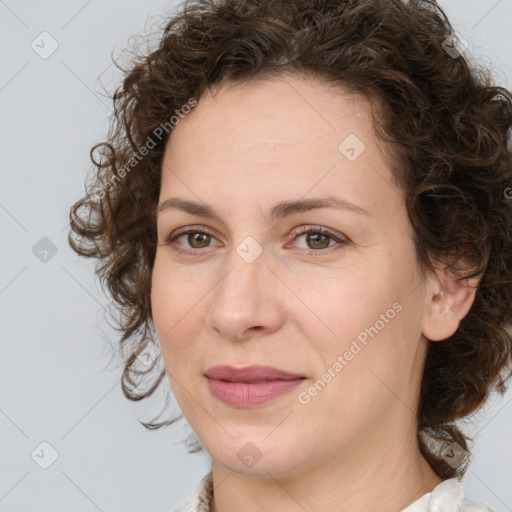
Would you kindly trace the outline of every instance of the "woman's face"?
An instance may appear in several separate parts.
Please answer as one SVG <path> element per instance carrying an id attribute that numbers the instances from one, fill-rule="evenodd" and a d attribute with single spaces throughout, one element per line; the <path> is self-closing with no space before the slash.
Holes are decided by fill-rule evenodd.
<path id="1" fill-rule="evenodd" d="M 220 88 L 216 95 L 205 94 L 194 109 L 173 129 L 164 158 L 159 204 L 169 199 L 197 203 L 204 211 L 168 205 L 158 213 L 158 247 L 154 264 L 151 299 L 153 316 L 172 390 L 187 420 L 216 464 L 240 473 L 283 475 L 363 457 L 378 459 L 393 443 L 408 447 L 416 441 L 415 415 L 426 343 L 422 335 L 430 281 L 419 272 L 402 193 L 394 185 L 372 127 L 367 103 L 361 96 L 331 93 L 322 82 L 292 77 Z M 241 369 L 254 365 L 269 366 L 292 375 L 264 373 L 215 373 L 211 369 L 222 364 Z M 322 207 L 299 207 L 301 203 L 329 198 L 339 201 Z M 165 240 L 175 234 L 175 240 L 167 245 Z"/>

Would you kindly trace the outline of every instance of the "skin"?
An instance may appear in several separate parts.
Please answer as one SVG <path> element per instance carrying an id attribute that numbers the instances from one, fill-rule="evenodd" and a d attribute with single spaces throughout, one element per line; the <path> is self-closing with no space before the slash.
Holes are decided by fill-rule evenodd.
<path id="1" fill-rule="evenodd" d="M 153 318 L 170 382 L 182 412 L 211 457 L 214 486 L 213 512 L 314 510 L 356 512 L 399 511 L 442 482 L 420 454 L 416 439 L 416 411 L 427 342 L 444 339 L 454 333 L 473 302 L 475 289 L 441 271 L 425 274 L 418 268 L 402 191 L 392 185 L 391 171 L 373 129 L 368 100 L 340 89 L 336 92 L 318 80 L 292 75 L 276 79 L 221 86 L 213 95 L 207 91 L 194 109 L 173 130 L 164 157 L 159 203 L 173 196 L 209 204 L 218 214 L 218 218 L 206 218 L 171 208 L 159 212 L 157 224 L 159 241 L 154 264 L 151 299 Z M 256 363 L 272 366 L 307 377 L 295 391 L 252 409 L 225 405 L 210 394 L 204 372 L 218 363 L 241 367 Z M 366 327 L 372 326 L 397 302 L 402 308 L 307 404 L 299 403 L 298 393 L 309 390 Z M 272 221 L 265 215 L 278 202 L 333 194 L 365 210 L 367 214 L 330 208 L 314 209 Z M 365 145 L 364 151 L 352 162 L 337 147 L 350 134 L 355 134 Z M 200 239 L 184 236 L 167 245 L 164 240 L 177 229 L 187 227 L 211 229 L 213 236 Z M 237 253 L 237 247 L 250 235 L 264 251 L 250 264 Z M 347 243 L 340 244 L 335 239 L 293 234 L 299 226 L 325 227 Z M 249 468 L 236 454 L 250 441 L 262 457 Z M 192 256 L 176 253 L 175 247 L 196 251 Z"/>

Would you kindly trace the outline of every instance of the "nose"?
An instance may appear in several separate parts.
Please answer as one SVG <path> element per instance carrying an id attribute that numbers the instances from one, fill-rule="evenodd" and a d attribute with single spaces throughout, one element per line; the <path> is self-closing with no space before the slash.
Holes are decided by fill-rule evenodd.
<path id="1" fill-rule="evenodd" d="M 285 300 L 286 288 L 269 266 L 269 262 L 264 252 L 251 262 L 247 261 L 233 249 L 224 271 L 213 292 L 213 298 L 209 308 L 206 320 L 206 325 L 222 337 L 231 341 L 238 341 L 271 333 L 279 329 L 285 317 Z"/>

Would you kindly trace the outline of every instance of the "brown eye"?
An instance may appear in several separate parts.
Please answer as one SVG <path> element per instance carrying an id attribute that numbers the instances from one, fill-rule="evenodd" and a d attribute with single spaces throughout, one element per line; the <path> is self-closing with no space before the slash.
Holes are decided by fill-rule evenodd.
<path id="1" fill-rule="evenodd" d="M 194 253 L 202 253 L 202 250 L 210 246 L 215 237 L 203 228 L 197 228 L 193 229 L 189 228 L 189 229 L 172 233 L 166 238 L 164 243 L 171 246 L 176 252 L 183 254 L 191 255 Z"/>
<path id="2" fill-rule="evenodd" d="M 348 244 L 349 242 L 343 235 L 339 235 L 321 226 L 302 226 L 295 234 L 295 244 L 300 248 L 302 248 L 307 256 L 321 256 L 334 251 Z M 305 247 L 297 244 L 297 240 L 302 240 L 303 245 L 305 242 Z"/>
<path id="3" fill-rule="evenodd" d="M 329 247 L 329 236 L 319 233 L 309 233 L 306 237 L 307 242 L 311 242 L 313 245 L 309 247 L 312 249 L 324 249 Z"/>
<path id="4" fill-rule="evenodd" d="M 192 248 L 200 249 L 208 246 L 211 238 L 209 234 L 198 232 L 193 233 L 189 233 L 187 236 L 187 241 Z"/>

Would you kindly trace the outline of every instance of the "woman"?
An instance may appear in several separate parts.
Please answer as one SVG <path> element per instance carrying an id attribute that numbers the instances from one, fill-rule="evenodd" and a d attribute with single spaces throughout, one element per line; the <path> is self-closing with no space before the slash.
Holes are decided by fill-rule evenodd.
<path id="1" fill-rule="evenodd" d="M 89 193 L 72 207 L 70 244 L 79 254 L 99 258 L 98 272 L 120 307 L 121 344 L 126 358 L 122 384 L 126 397 L 136 401 L 152 394 L 166 375 L 183 414 L 194 431 L 190 451 L 207 450 L 213 469 L 176 511 L 297 510 L 406 512 L 491 509 L 465 500 L 460 479 L 468 467 L 468 437 L 453 423 L 481 408 L 493 388 L 504 393 L 511 370 L 512 276 L 512 203 L 505 192 L 512 188 L 512 156 L 507 147 L 512 121 L 512 94 L 471 69 L 463 55 L 464 43 L 435 2 L 382 0 L 264 1 L 189 2 L 168 23 L 156 50 L 134 63 L 114 97 L 116 111 L 108 141 L 95 146 L 90 155 L 97 168 Z M 140 379 L 156 374 L 156 379 L 144 390 Z M 158 429 L 172 420 L 144 425 Z"/>

